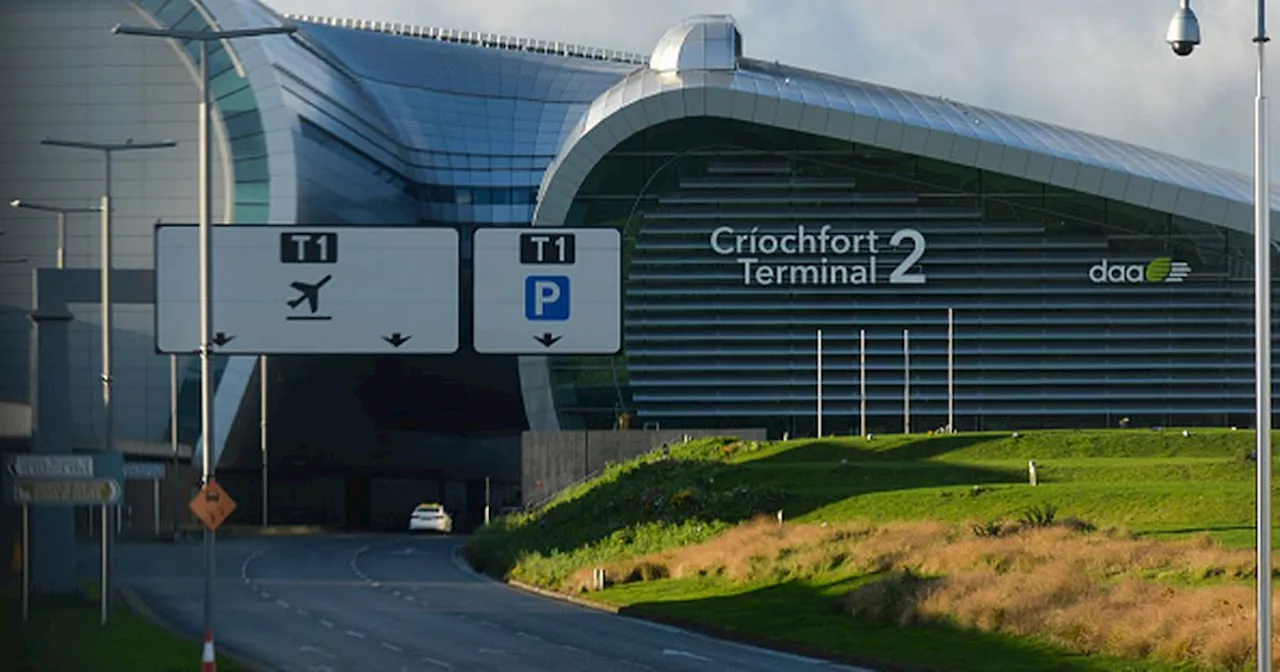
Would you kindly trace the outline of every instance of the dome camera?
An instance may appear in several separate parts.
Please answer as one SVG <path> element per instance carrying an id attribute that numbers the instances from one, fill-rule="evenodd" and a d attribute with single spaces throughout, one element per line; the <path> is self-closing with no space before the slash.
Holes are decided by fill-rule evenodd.
<path id="1" fill-rule="evenodd" d="M 1177 56 L 1184 57 L 1189 56 L 1201 42 L 1200 31 L 1197 18 L 1191 8 L 1189 0 L 1183 0 L 1182 5 L 1171 20 L 1166 38 L 1167 42 Z"/>

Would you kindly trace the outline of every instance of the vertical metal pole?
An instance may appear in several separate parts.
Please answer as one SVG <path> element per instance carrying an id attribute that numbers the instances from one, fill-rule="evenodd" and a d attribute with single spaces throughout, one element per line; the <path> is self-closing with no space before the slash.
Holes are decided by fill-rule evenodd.
<path id="1" fill-rule="evenodd" d="M 947 433 L 955 433 L 954 416 L 954 309 L 948 307 L 947 366 L 948 404 Z"/>
<path id="2" fill-rule="evenodd" d="M 1255 117 L 1255 266 L 1256 380 L 1257 524 L 1257 641 L 1259 670 L 1272 670 L 1272 555 L 1271 446 L 1272 412 L 1271 312 L 1270 201 L 1268 110 L 1265 86 L 1265 46 L 1268 40 L 1265 18 L 1265 1 L 1259 0 L 1257 4 L 1257 35 L 1254 39 L 1258 49 L 1257 90 Z"/>
<path id="3" fill-rule="evenodd" d="M 170 390 L 169 403 L 171 418 L 170 422 L 171 442 L 171 462 L 172 469 L 169 478 L 171 490 L 172 522 L 171 522 L 174 539 L 178 538 L 180 512 L 178 495 L 180 480 L 179 467 L 178 432 L 179 428 L 178 407 L 178 393 L 179 379 L 177 354 L 170 354 Z"/>
<path id="4" fill-rule="evenodd" d="M 109 581 L 109 543 L 110 535 L 109 506 L 104 503 L 101 507 L 101 525 L 102 529 L 100 559 L 101 563 L 100 572 L 100 625 L 106 626 L 108 618 L 108 597 L 110 588 Z"/>
<path id="5" fill-rule="evenodd" d="M 266 355 L 261 355 L 260 360 L 260 421 L 261 467 L 262 526 L 267 527 L 269 523 L 268 432 L 268 364 Z"/>
<path id="6" fill-rule="evenodd" d="M 491 517 L 491 496 L 490 477 L 486 476 L 485 479 L 485 495 L 484 518 L 484 524 L 489 524 Z"/>
<path id="7" fill-rule="evenodd" d="M 859 333 L 859 377 L 860 399 L 860 435 L 865 437 L 867 434 L 867 406 L 866 383 L 866 336 L 865 329 L 861 329 Z"/>
<path id="8" fill-rule="evenodd" d="M 161 519 L 160 508 L 161 504 L 160 489 L 160 479 L 152 479 L 153 488 L 153 530 L 154 536 L 159 537 L 161 525 Z"/>
<path id="9" fill-rule="evenodd" d="M 823 353 L 822 349 L 823 343 L 822 334 L 822 330 L 818 329 L 816 333 L 816 350 L 817 356 L 816 360 L 817 374 L 816 382 L 817 388 L 816 421 L 817 437 L 822 439 L 823 433 Z"/>
<path id="10" fill-rule="evenodd" d="M 25 504 L 21 507 L 21 537 L 22 607 L 22 623 L 26 624 L 29 619 L 30 589 L 30 560 L 31 556 L 30 547 L 30 518 L 29 505 Z"/>
<path id="11" fill-rule="evenodd" d="M 60 210 L 57 214 L 57 269 L 65 269 L 66 229 L 66 213 Z"/>
<path id="12" fill-rule="evenodd" d="M 112 398 L 113 370 L 113 299 L 111 289 L 111 278 L 113 262 L 112 245 L 113 241 L 111 192 L 112 188 L 112 152 L 108 149 L 104 152 L 105 166 L 105 185 L 101 205 L 102 214 L 101 249 L 101 262 L 102 358 L 102 388 L 104 412 L 104 451 L 108 453 L 114 452 L 115 419 Z M 110 600 L 110 580 L 112 537 L 118 532 L 119 520 L 118 514 L 115 528 L 110 523 L 110 506 L 104 504 L 102 524 L 102 623 L 106 623 Z"/>
<path id="13" fill-rule="evenodd" d="M 911 434 L 910 404 L 910 365 L 909 342 L 909 329 L 904 329 L 903 333 L 904 379 L 904 434 Z"/>
<path id="14" fill-rule="evenodd" d="M 208 50 L 207 41 L 200 40 L 199 141 L 199 271 L 201 398 L 201 419 L 203 444 L 202 459 L 202 485 L 207 486 L 215 479 L 215 464 L 212 457 L 217 442 L 214 430 L 213 405 L 213 380 L 211 342 L 212 321 L 211 298 L 211 181 L 209 122 Z M 204 597 L 203 621 L 206 638 L 212 637 L 213 627 L 213 578 L 215 570 L 215 536 L 206 526 L 204 533 L 205 572 L 203 589 Z"/>

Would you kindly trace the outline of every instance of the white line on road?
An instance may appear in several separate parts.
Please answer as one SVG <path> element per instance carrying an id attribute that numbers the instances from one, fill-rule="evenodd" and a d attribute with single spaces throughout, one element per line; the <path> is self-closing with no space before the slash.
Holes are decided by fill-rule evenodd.
<path id="1" fill-rule="evenodd" d="M 403 594 L 398 590 L 393 590 L 393 595 L 397 597 L 401 597 Z"/>
<path id="2" fill-rule="evenodd" d="M 282 608 L 287 609 L 291 608 L 290 607 L 289 603 L 286 602 L 282 600 L 276 600 L 276 604 Z"/>
<path id="3" fill-rule="evenodd" d="M 649 670 L 653 670 L 654 668 L 644 664 L 631 661 L 627 660 L 619 660 L 618 662 L 622 665 L 638 669 Z"/>
<path id="4" fill-rule="evenodd" d="M 364 639 L 365 635 L 359 632 L 351 630 L 348 630 L 344 633 L 348 636 L 359 639 Z"/>
<path id="5" fill-rule="evenodd" d="M 541 637 L 530 633 L 522 632 L 517 632 L 516 635 L 520 637 L 534 641 L 544 641 Z"/>
<path id="6" fill-rule="evenodd" d="M 409 596 L 405 596 L 404 600 L 405 599 L 408 601 L 415 601 L 416 599 L 414 596 L 410 595 Z"/>
<path id="7" fill-rule="evenodd" d="M 334 659 L 338 656 L 313 646 L 305 645 L 298 648 L 302 651 L 315 654 L 330 660 Z"/>
<path id="8" fill-rule="evenodd" d="M 488 627 L 496 629 L 500 629 L 499 625 L 493 622 L 485 620 L 481 620 L 480 623 Z"/>
<path id="9" fill-rule="evenodd" d="M 689 652 L 680 650 L 670 649 L 663 649 L 662 654 L 666 656 L 681 657 L 688 658 L 705 662 L 712 662 L 712 659 Z"/>
<path id="10" fill-rule="evenodd" d="M 436 666 L 445 669 L 453 669 L 453 665 L 445 661 L 440 660 L 429 657 L 423 657 L 422 662 Z"/>
<path id="11" fill-rule="evenodd" d="M 575 646 L 569 645 L 562 645 L 562 648 L 583 655 L 590 655 L 590 652 L 584 649 Z"/>
<path id="12" fill-rule="evenodd" d="M 390 643 L 382 642 L 381 645 L 382 647 L 391 651 L 399 653 L 403 653 L 403 649 L 400 647 Z"/>
<path id="13" fill-rule="evenodd" d="M 320 620 L 321 625 L 327 628 L 333 629 L 336 626 L 333 622 L 323 619 Z"/>
<path id="14" fill-rule="evenodd" d="M 263 598 L 261 599 L 271 600 L 273 596 L 269 593 L 264 591 L 259 595 Z"/>
<path id="15" fill-rule="evenodd" d="M 482 654 L 505 655 L 507 651 L 500 649 L 483 647 L 478 649 L 478 652 Z"/>
<path id="16" fill-rule="evenodd" d="M 296 612 L 299 616 L 304 617 L 309 617 L 311 613 L 303 609 L 297 609 Z"/>

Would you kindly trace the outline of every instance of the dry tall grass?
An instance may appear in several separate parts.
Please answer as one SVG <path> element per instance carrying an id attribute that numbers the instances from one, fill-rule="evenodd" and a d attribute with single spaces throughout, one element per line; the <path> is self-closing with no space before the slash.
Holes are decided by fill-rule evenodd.
<path id="1" fill-rule="evenodd" d="M 713 575 L 736 581 L 781 580 L 814 576 L 830 571 L 884 576 L 846 595 L 845 606 L 855 616 L 911 624 L 937 622 L 1014 635 L 1044 637 L 1070 650 L 1196 663 L 1224 670 L 1251 669 L 1254 654 L 1253 551 L 1224 549 L 1207 537 L 1180 541 L 1155 541 L 1115 532 L 1084 534 L 1062 527 L 1008 528 L 999 536 L 979 536 L 967 529 L 934 522 L 839 526 L 785 525 L 764 517 L 734 529 L 712 541 L 604 567 L 608 583 Z M 590 567 L 571 577 L 565 589 L 590 590 Z"/>

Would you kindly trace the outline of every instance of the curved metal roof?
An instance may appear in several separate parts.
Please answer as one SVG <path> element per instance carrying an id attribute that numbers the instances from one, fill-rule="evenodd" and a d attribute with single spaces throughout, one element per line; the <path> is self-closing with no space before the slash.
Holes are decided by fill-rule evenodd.
<path id="1" fill-rule="evenodd" d="M 1104 137 L 939 98 L 749 58 L 738 58 L 736 69 L 696 69 L 691 58 L 676 71 L 645 68 L 635 71 L 597 98 L 575 126 L 543 178 L 533 226 L 562 226 L 574 197 L 596 163 L 625 139 L 644 129 L 678 118 L 707 116 L 739 120 L 894 150 L 1031 180 L 1252 233 L 1254 213 L 1252 179 L 1243 174 Z M 531 429 L 559 428 L 547 357 L 525 357 L 519 359 L 522 392 Z M 679 36 L 690 32 L 686 24 L 681 24 Z M 726 17 L 706 17 L 708 21 L 723 21 Z"/>
<path id="2" fill-rule="evenodd" d="M 604 154 L 634 132 L 676 118 L 692 116 L 723 117 L 851 141 L 993 171 L 1249 232 L 1253 229 L 1253 192 L 1251 176 L 1124 142 L 940 98 L 743 57 L 735 71 L 658 72 L 649 68 L 638 70 L 597 98 L 576 126 L 544 178 L 535 225 L 559 225 L 585 175 Z"/>

